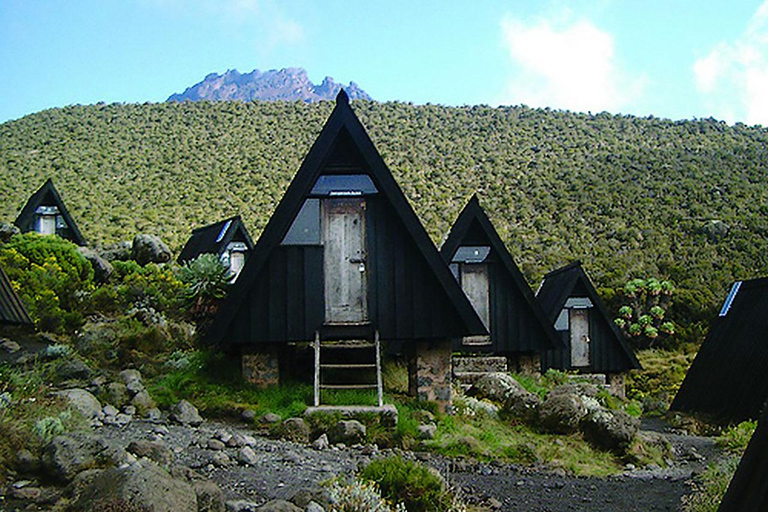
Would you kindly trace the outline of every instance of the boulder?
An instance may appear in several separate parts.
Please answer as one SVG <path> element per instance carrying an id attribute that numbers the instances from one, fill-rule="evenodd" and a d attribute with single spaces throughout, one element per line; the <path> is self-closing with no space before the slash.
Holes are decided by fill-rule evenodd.
<path id="1" fill-rule="evenodd" d="M 26 449 L 20 449 L 16 455 L 16 468 L 19 473 L 26 474 L 32 474 L 37 472 L 40 468 L 40 459 Z"/>
<path id="2" fill-rule="evenodd" d="M 141 460 L 124 467 L 107 469 L 76 483 L 74 492 L 76 498 L 70 507 L 71 510 L 91 510 L 95 509 L 112 510 L 144 510 L 176 512 L 198 512 L 197 498 L 194 489 L 190 484 L 180 479 L 175 479 L 167 472 L 152 462 Z"/>
<path id="3" fill-rule="evenodd" d="M 100 419 L 103 414 L 101 405 L 94 395 L 84 389 L 78 388 L 72 388 L 53 393 L 67 400 L 71 406 L 78 410 L 84 418 L 89 420 Z"/>
<path id="4" fill-rule="evenodd" d="M 330 444 L 328 439 L 327 434 L 323 433 L 316 439 L 312 443 L 312 447 L 317 450 L 324 450 L 329 448 Z"/>
<path id="5" fill-rule="evenodd" d="M 170 261 L 172 255 L 170 250 L 166 244 L 157 236 L 149 234 L 139 234 L 134 237 L 132 245 L 131 258 L 141 265 L 145 265 L 149 263 L 164 263 Z"/>
<path id="6" fill-rule="evenodd" d="M 79 246 L 78 251 L 91 265 L 94 271 L 94 280 L 98 283 L 105 283 L 114 270 L 112 264 L 92 249 L 87 247 Z"/>
<path id="7" fill-rule="evenodd" d="M 424 425 L 419 425 L 418 429 L 419 433 L 419 438 L 423 440 L 429 440 L 434 439 L 437 430 L 437 426 L 431 423 Z"/>
<path id="8" fill-rule="evenodd" d="M 269 502 L 258 508 L 258 512 L 304 512 L 301 508 L 288 501 L 280 499 L 276 499 Z"/>
<path id="9" fill-rule="evenodd" d="M 203 420 L 199 413 L 197 408 L 186 400 L 182 400 L 172 407 L 170 417 L 175 421 L 183 425 L 187 425 L 196 426 L 201 424 Z"/>
<path id="10" fill-rule="evenodd" d="M 90 378 L 91 374 L 91 370 L 79 357 L 71 357 L 67 358 L 63 358 L 56 361 L 53 368 L 54 373 L 58 381 L 75 380 L 86 380 Z"/>
<path id="11" fill-rule="evenodd" d="M 118 377 L 122 383 L 126 385 L 126 389 L 130 385 L 138 383 L 142 383 L 142 378 L 141 374 L 138 370 L 134 369 L 127 369 L 121 371 L 118 375 Z"/>
<path id="12" fill-rule="evenodd" d="M 194 490 L 197 500 L 197 512 L 225 512 L 224 496 L 222 491 L 214 482 L 203 479 L 195 479 L 190 482 Z"/>
<path id="13" fill-rule="evenodd" d="M 142 390 L 134 395 L 131 400 L 131 404 L 136 408 L 139 413 L 146 415 L 147 411 L 156 408 L 156 404 L 149 394 L 146 390 Z"/>
<path id="14" fill-rule="evenodd" d="M 105 467 L 122 463 L 127 459 L 127 454 L 122 448 L 109 442 L 105 438 L 87 431 L 82 431 L 57 436 L 43 448 L 41 459 L 42 468 L 46 474 L 60 481 L 70 481 L 81 471 L 97 467 Z"/>
<path id="15" fill-rule="evenodd" d="M 328 436 L 330 442 L 335 444 L 342 443 L 348 445 L 360 444 L 364 442 L 366 434 L 366 429 L 363 424 L 356 420 L 341 420 L 329 429 Z"/>
<path id="16" fill-rule="evenodd" d="M 577 431 L 581 421 L 586 415 L 588 411 L 580 395 L 569 393 L 557 393 L 551 392 L 544 401 L 538 408 L 538 415 L 539 421 L 542 427 L 550 432 L 564 434 L 569 434 Z"/>
<path id="17" fill-rule="evenodd" d="M 247 466 L 256 466 L 259 464 L 259 460 L 256 454 L 251 447 L 245 446 L 238 451 L 237 458 L 240 463 Z"/>
<path id="18" fill-rule="evenodd" d="M 590 412 L 581 421 L 580 428 L 585 438 L 589 443 L 598 448 L 622 454 L 629 448 L 639 430 L 639 421 L 623 411 L 601 408 Z"/>
<path id="19" fill-rule="evenodd" d="M 526 390 L 520 383 L 507 373 L 496 372 L 487 374 L 474 383 L 468 392 L 470 396 L 487 399 L 502 404 L 503 409 L 520 418 L 528 419 L 533 416 L 541 402 L 539 396 Z"/>
<path id="20" fill-rule="evenodd" d="M 302 418 L 295 417 L 293 418 L 289 418 L 280 425 L 279 432 L 282 437 L 288 440 L 303 443 L 309 443 L 309 436 L 310 432 L 308 427 Z"/>
<path id="21" fill-rule="evenodd" d="M 133 454 L 137 457 L 144 457 L 156 463 L 161 466 L 166 467 L 173 461 L 174 456 L 173 452 L 165 443 L 157 441 L 141 440 L 130 442 L 125 450 Z"/>
<path id="22" fill-rule="evenodd" d="M 132 243 L 128 241 L 123 241 L 101 247 L 99 253 L 102 258 L 108 261 L 126 261 L 131 259 L 132 251 Z"/>
<path id="23" fill-rule="evenodd" d="M 12 236 L 20 233 L 19 228 L 12 224 L 4 221 L 0 222 L 0 243 L 5 243 L 9 242 Z"/>

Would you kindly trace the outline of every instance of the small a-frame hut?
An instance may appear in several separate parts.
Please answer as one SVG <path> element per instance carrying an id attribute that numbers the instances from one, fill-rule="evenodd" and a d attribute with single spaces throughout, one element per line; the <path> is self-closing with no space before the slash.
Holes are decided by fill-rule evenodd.
<path id="1" fill-rule="evenodd" d="M 33 323 L 24 305 L 13 288 L 10 281 L 1 267 L 0 269 L 0 324 L 21 325 L 28 325 Z"/>
<path id="2" fill-rule="evenodd" d="M 206 226 L 194 229 L 190 238 L 185 245 L 178 259 L 181 264 L 193 260 L 202 254 L 215 254 L 227 265 L 234 276 L 233 281 L 237 279 L 254 244 L 239 215 Z"/>
<path id="3" fill-rule="evenodd" d="M 324 377 L 332 369 L 361 373 L 362 367 L 376 367 L 377 382 L 370 385 L 381 390 L 380 353 L 378 347 L 369 362 L 342 358 L 329 364 L 323 356 L 346 342 L 377 346 L 380 342 L 402 344 L 409 358 L 411 392 L 422 399 L 437 401 L 443 407 L 451 402 L 451 338 L 488 333 L 447 267 L 350 105 L 345 91 L 339 92 L 334 109 L 260 237 L 239 277 L 209 330 L 210 341 L 243 356 L 243 376 L 262 385 L 277 383 L 281 348 L 292 342 L 314 342 L 315 354 L 316 405 L 322 389 L 357 385 L 329 383 Z"/>
<path id="4" fill-rule="evenodd" d="M 87 244 L 75 222 L 69 213 L 59 193 L 53 183 L 52 179 L 48 179 L 39 190 L 30 197 L 14 223 L 23 233 L 30 232 L 35 232 L 46 235 L 51 235 L 55 234 L 76 244 L 82 246 Z"/>
<path id="5" fill-rule="evenodd" d="M 458 338 L 454 341 L 454 350 L 463 353 L 480 353 L 506 356 L 509 370 L 517 372 L 539 372 L 541 353 L 548 349 L 562 348 L 563 344 L 506 247 L 481 206 L 477 196 L 473 196 L 455 221 L 441 249 L 441 254 L 490 333 L 489 335 Z"/>
<path id="6" fill-rule="evenodd" d="M 608 383 L 615 394 L 624 395 L 624 377 L 627 371 L 641 368 L 640 363 L 612 320 L 580 262 L 576 261 L 566 266 L 548 273 L 544 278 L 537 292 L 537 297 L 545 313 L 565 344 L 566 349 L 548 350 L 542 354 L 542 371 L 550 368 L 573 371 L 586 374 L 605 374 Z"/>
<path id="7" fill-rule="evenodd" d="M 758 422 L 758 426 L 749 443 L 721 501 L 718 512 L 768 511 L 768 411 L 764 408 Z"/>
<path id="8" fill-rule="evenodd" d="M 768 398 L 768 313 L 768 277 L 734 283 L 694 360 L 670 408 L 676 411 L 699 414 L 716 423 L 729 424 L 758 418 L 763 404 Z"/>

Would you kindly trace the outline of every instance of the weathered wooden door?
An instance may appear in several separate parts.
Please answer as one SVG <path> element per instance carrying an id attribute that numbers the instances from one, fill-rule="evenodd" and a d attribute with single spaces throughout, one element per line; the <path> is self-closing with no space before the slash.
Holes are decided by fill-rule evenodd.
<path id="1" fill-rule="evenodd" d="M 589 316 L 588 309 L 570 309 L 570 331 L 571 353 L 571 365 L 575 367 L 584 367 L 590 365 L 590 348 L 589 325 Z"/>
<path id="2" fill-rule="evenodd" d="M 360 198 L 333 198 L 324 200 L 324 261 L 325 283 L 325 322 L 330 323 L 361 323 L 367 321 L 366 250 L 365 243 L 365 201 Z"/>
<path id="3" fill-rule="evenodd" d="M 488 266 L 485 264 L 461 264 L 461 285 L 463 290 L 486 328 L 490 328 L 490 294 Z M 464 337 L 464 344 L 468 345 L 479 344 L 486 344 L 490 343 L 490 337 L 486 335 L 484 336 Z"/>

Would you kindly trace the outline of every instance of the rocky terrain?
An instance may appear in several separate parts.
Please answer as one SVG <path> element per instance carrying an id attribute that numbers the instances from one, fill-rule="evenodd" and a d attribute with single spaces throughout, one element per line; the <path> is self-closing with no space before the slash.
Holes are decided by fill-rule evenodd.
<path id="1" fill-rule="evenodd" d="M 360 443 L 362 424 L 345 420 L 315 440 L 310 439 L 308 428 L 301 418 L 287 419 L 275 430 L 280 418 L 270 414 L 258 419 L 245 411 L 241 423 L 204 420 L 192 404 L 182 401 L 168 411 L 160 412 L 146 395 L 139 372 L 126 369 L 112 383 L 100 380 L 87 387 L 102 397 L 106 389 L 112 403 L 101 404 L 88 389 L 78 388 L 60 391 L 90 422 L 89 430 L 58 435 L 45 446 L 39 459 L 24 451 L 17 454 L 19 475 L 0 495 L 0 507 L 4 510 L 81 510 L 98 505 L 106 507 L 120 499 L 164 510 L 295 511 L 318 511 L 332 509 L 327 490 L 322 484 L 338 476 L 349 476 L 375 458 L 396 453 L 435 468 L 466 504 L 488 510 L 555 511 L 561 510 L 620 511 L 678 510 L 681 496 L 689 492 L 691 478 L 719 454 L 712 439 L 672 432 L 663 422 L 646 422 L 638 435 L 663 437 L 673 446 L 668 467 L 637 468 L 628 464 L 623 474 L 607 478 L 575 477 L 543 465 L 527 466 L 496 462 L 488 463 L 461 458 L 448 458 L 427 453 L 386 450 Z M 268 431 L 281 433 L 281 440 L 266 435 Z"/>
<path id="2" fill-rule="evenodd" d="M 249 73 L 242 74 L 236 70 L 229 70 L 223 74 L 212 73 L 206 76 L 204 80 L 188 88 L 182 93 L 172 94 L 167 101 L 173 102 L 206 100 L 213 101 L 235 100 L 242 101 L 300 101 L 308 103 L 334 99 L 343 86 L 351 100 L 360 99 L 371 100 L 371 97 L 353 81 L 347 85 L 336 83 L 333 78 L 327 77 L 318 85 L 311 83 L 304 68 L 285 68 L 277 70 L 260 71 L 256 69 Z"/>

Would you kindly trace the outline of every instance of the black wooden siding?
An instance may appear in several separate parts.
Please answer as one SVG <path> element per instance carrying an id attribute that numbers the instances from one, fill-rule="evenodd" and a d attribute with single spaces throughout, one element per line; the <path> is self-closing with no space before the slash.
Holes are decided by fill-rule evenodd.
<path id="1" fill-rule="evenodd" d="M 31 324 L 32 321 L 21 300 L 13 288 L 10 281 L 2 269 L 0 267 L 0 324 L 6 323 L 9 324 Z"/>
<path id="2" fill-rule="evenodd" d="M 726 316 L 717 316 L 711 326 L 709 334 L 702 345 L 670 407 L 673 410 L 703 414 L 710 420 L 723 424 L 734 423 L 758 418 L 764 403 L 768 398 L 768 310 L 768 277 L 743 282 Z"/>
<path id="3" fill-rule="evenodd" d="M 545 277 L 537 296 L 543 308 L 553 325 L 564 306 L 567 299 L 571 297 L 588 297 L 594 306 L 589 309 L 590 347 L 590 359 L 591 365 L 587 368 L 580 368 L 581 371 L 596 373 L 620 373 L 633 369 L 640 368 L 640 364 L 621 336 L 596 291 L 578 262 L 552 272 Z M 558 331 L 566 348 L 557 350 L 548 350 L 542 353 L 541 361 L 542 371 L 551 368 L 562 370 L 574 370 L 570 363 L 570 330 Z"/>
<path id="4" fill-rule="evenodd" d="M 752 437 L 734 474 L 726 492 L 721 501 L 718 512 L 764 511 L 768 505 L 768 456 L 768 423 L 767 410 L 763 409 L 757 428 Z"/>
<path id="5" fill-rule="evenodd" d="M 368 306 L 371 328 L 378 329 L 383 339 L 392 340 L 443 338 L 463 329 L 451 304 L 441 295 L 434 293 L 440 286 L 416 248 L 411 244 L 401 220 L 394 213 L 383 196 L 366 197 Z M 287 246 L 281 245 L 272 252 L 265 267 L 243 301 L 230 326 L 226 339 L 235 344 L 296 341 L 311 341 L 316 330 L 320 330 L 324 321 L 324 271 L 322 246 Z"/>

